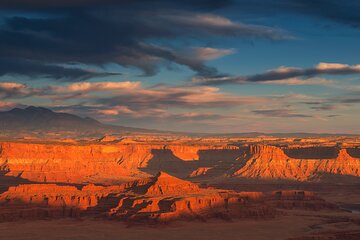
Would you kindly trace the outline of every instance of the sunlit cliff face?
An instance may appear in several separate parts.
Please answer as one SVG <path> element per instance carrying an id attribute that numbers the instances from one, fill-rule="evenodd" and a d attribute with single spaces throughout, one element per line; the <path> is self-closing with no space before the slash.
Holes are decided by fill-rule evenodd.
<path id="1" fill-rule="evenodd" d="M 277 215 L 275 207 L 286 207 L 290 203 L 293 208 L 318 210 L 323 209 L 337 209 L 335 205 L 327 203 L 314 193 L 306 191 L 278 191 L 266 196 L 260 192 L 240 192 L 210 188 L 201 188 L 195 184 L 172 176 L 164 172 L 160 172 L 153 177 L 143 179 L 116 186 L 104 186 L 86 185 L 80 190 L 73 186 L 61 186 L 53 184 L 30 184 L 13 187 L 0 195 L 0 219 L 4 221 L 31 218 L 43 218 L 78 217 L 94 216 L 111 219 L 121 220 L 129 223 L 133 222 L 142 223 L 164 223 L 177 220 L 189 220 L 217 218 L 227 220 L 239 218 L 247 219 L 256 218 L 270 219 Z"/>
<path id="2" fill-rule="evenodd" d="M 339 190 L 348 189 L 354 191 L 360 180 L 360 154 L 357 137 L 297 138 L 282 138 L 270 137 L 248 138 L 196 138 L 173 136 L 151 135 L 131 136 L 127 137 L 114 135 L 109 137 L 81 139 L 70 141 L 54 140 L 44 141 L 24 139 L 0 141 L 0 220 L 3 222 L 32 219 L 55 219 L 59 218 L 104 219 L 120 221 L 127 224 L 157 224 L 174 223 L 180 220 L 191 221 L 214 219 L 232 221 L 239 219 L 275 220 L 287 213 L 302 211 L 307 214 L 323 210 L 328 214 L 344 214 L 337 202 L 325 200 L 320 194 L 307 189 L 325 189 L 327 198 L 336 197 Z"/>
<path id="3" fill-rule="evenodd" d="M 152 142 L 142 143 L 128 142 L 122 143 L 95 143 L 83 144 L 49 143 L 45 144 L 5 142 L 1 143 L 1 154 L 0 163 L 7 176 L 20 177 L 27 180 L 38 182 L 50 182 L 87 183 L 112 184 L 148 176 L 163 171 L 182 178 L 198 178 L 211 179 L 215 177 L 223 179 L 240 177 L 256 179 L 302 181 L 320 181 L 323 175 L 336 176 L 350 176 L 359 177 L 360 161 L 357 148 L 341 149 L 334 147 L 311 147 L 317 153 L 311 154 L 308 148 L 287 149 L 288 155 L 284 154 L 284 149 L 270 145 L 252 144 L 248 146 L 230 146 L 224 143 L 214 145 L 210 144 L 188 144 Z"/>

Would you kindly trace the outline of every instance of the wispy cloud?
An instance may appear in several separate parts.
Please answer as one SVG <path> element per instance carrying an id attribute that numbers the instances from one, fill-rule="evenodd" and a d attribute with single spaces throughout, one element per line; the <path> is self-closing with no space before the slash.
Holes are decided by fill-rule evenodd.
<path id="1" fill-rule="evenodd" d="M 41 61 L 35 60 L 21 59 L 0 57 L 0 76 L 9 75 L 22 76 L 26 76 L 31 79 L 35 78 L 48 78 L 62 81 L 66 82 L 77 81 L 83 81 L 91 78 L 112 76 L 121 75 L 121 73 L 115 73 L 103 71 L 95 71 L 91 69 L 87 69 L 72 67 L 65 67 L 60 65 L 54 64 L 49 64 Z M 0 51 L 6 52 L 8 50 L 1 49 L 2 47 L 0 45 Z M 0 38 L 1 38 L 1 28 L 0 30 Z M 0 39 L 0 44 L 2 40 Z"/>
<path id="2" fill-rule="evenodd" d="M 29 96 L 35 95 L 39 93 L 38 89 L 30 87 L 24 84 L 15 82 L 0 82 L 0 99 L 6 99 L 19 98 L 23 98 Z"/>
<path id="3" fill-rule="evenodd" d="M 308 80 L 310 85 L 315 84 L 322 83 L 320 84 L 331 83 L 330 81 L 322 80 L 314 77 L 325 74 L 332 75 L 339 75 L 360 74 L 360 65 L 352 65 L 336 63 L 320 63 L 311 68 L 280 67 L 263 73 L 246 76 L 231 76 L 209 77 L 196 77 L 192 80 L 195 84 L 206 85 L 236 84 L 240 84 L 252 82 L 259 83 L 273 83 L 279 82 L 284 84 L 295 83 L 299 83 L 303 84 Z"/>
<path id="4" fill-rule="evenodd" d="M 50 87 L 51 90 L 57 93 L 76 93 L 80 92 L 82 93 L 87 92 L 104 91 L 125 90 L 129 90 L 137 88 L 139 88 L 141 84 L 140 82 L 122 81 L 124 82 L 88 82 L 74 83 L 69 85 L 63 86 L 56 86 Z"/>
<path id="5" fill-rule="evenodd" d="M 324 78 L 314 77 L 306 79 L 295 77 L 293 78 L 291 78 L 279 80 L 275 80 L 267 81 L 263 82 L 263 84 L 280 85 L 321 85 L 328 86 L 333 85 L 337 82 L 336 81 Z"/>
<path id="6" fill-rule="evenodd" d="M 252 112 L 256 114 L 263 115 L 269 117 L 288 118 L 306 118 L 313 117 L 312 115 L 306 114 L 297 113 L 291 110 L 287 109 L 268 109 L 264 110 L 253 110 Z"/>
<path id="7" fill-rule="evenodd" d="M 185 114 L 174 111 L 181 109 L 201 109 L 205 108 L 210 109 L 235 108 L 241 106 L 255 105 L 261 103 L 268 102 L 270 99 L 253 96 L 239 96 L 225 92 L 216 87 L 198 86 L 173 86 L 163 85 L 144 87 L 140 82 L 132 81 L 124 81 L 122 82 L 86 82 L 67 84 L 59 86 L 30 87 L 24 84 L 12 82 L 0 83 L 0 95 L 4 99 L 10 100 L 28 97 L 34 99 L 52 100 L 57 105 L 73 105 L 74 103 L 94 106 L 92 112 L 98 114 L 110 116 L 124 115 L 135 118 L 144 117 L 169 117 L 169 109 L 174 110 L 170 117 L 178 119 L 195 119 L 199 120 L 207 116 L 212 119 L 216 117 L 220 119 L 220 113 L 217 117 L 213 113 L 209 114 L 203 112 L 189 111 Z"/>
<path id="8" fill-rule="evenodd" d="M 195 86 L 191 87 L 187 86 L 186 87 L 172 86 L 160 86 L 156 88 L 143 88 L 135 89 L 132 91 L 127 91 L 114 96 L 98 98 L 97 103 L 113 106 L 121 105 L 125 103 L 129 106 L 136 108 L 143 108 L 163 106 L 184 107 L 190 107 L 194 108 L 199 107 L 217 108 L 227 106 L 234 106 L 258 103 L 264 101 L 264 99 L 258 97 L 242 96 L 238 96 L 222 92 L 219 88 L 211 87 Z"/>
<path id="9" fill-rule="evenodd" d="M 230 55 L 235 53 L 237 51 L 234 49 L 224 49 L 205 47 L 197 47 L 199 48 L 195 48 L 189 49 L 190 50 L 186 53 L 189 57 L 193 57 L 203 61 L 206 61 L 215 59 L 220 58 L 224 56 Z"/>

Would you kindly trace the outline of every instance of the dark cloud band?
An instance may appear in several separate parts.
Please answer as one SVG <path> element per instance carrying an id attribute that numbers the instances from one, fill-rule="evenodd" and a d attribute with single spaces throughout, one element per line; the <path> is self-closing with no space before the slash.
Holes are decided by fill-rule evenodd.
<path id="1" fill-rule="evenodd" d="M 337 75 L 360 74 L 360 65 L 351 65 L 335 63 L 321 63 L 311 68 L 294 68 L 282 67 L 262 73 L 248 76 L 231 76 L 209 77 L 211 78 L 202 77 L 194 78 L 193 81 L 195 84 L 206 85 L 237 84 L 256 82 L 273 82 L 280 81 L 288 79 L 297 78 L 301 78 L 305 80 L 322 74 Z"/>
<path id="2" fill-rule="evenodd" d="M 54 66 L 76 63 L 87 65 L 103 66 L 109 63 L 113 63 L 127 67 L 135 67 L 141 69 L 145 75 L 152 75 L 156 74 L 161 65 L 176 64 L 187 67 L 202 76 L 213 76 L 218 74 L 217 69 L 205 65 L 206 60 L 183 54 L 186 40 L 195 38 L 203 42 L 209 37 L 217 37 L 262 38 L 277 40 L 287 38 L 287 34 L 278 29 L 262 26 L 239 23 L 218 15 L 210 14 L 204 10 L 215 9 L 223 6 L 228 3 L 219 4 L 215 1 L 208 0 L 196 1 L 193 5 L 188 1 L 155 1 L 150 5 L 142 1 L 30 1 L 1 1 L 0 6 L 16 8 L 29 7 L 20 14 L 14 12 L 3 19 L 4 24 L 0 26 L 0 55 L 4 64 L 9 65 L 34 65 L 35 69 L 42 70 L 44 75 L 57 79 L 66 78 L 73 76 L 74 81 L 92 77 L 91 73 L 84 72 L 80 69 L 61 69 Z M 24 66 L 17 74 L 27 75 L 33 77 L 34 73 Z M 7 72 L 3 66 L 1 74 L 13 74 L 17 68 Z M 174 47 L 171 43 L 175 41 L 184 43 Z M 94 5 L 101 5 L 103 8 L 90 8 Z M 108 4 L 115 4 L 109 8 Z M 11 55 L 11 59 L 6 58 Z"/>

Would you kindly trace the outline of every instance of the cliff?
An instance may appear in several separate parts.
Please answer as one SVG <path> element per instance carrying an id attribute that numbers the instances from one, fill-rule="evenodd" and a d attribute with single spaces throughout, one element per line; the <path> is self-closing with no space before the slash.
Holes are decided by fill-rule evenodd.
<path id="1" fill-rule="evenodd" d="M 42 184 L 27 184 L 10 187 L 6 192 L 0 194 L 0 221 L 12 221 L 27 218 L 37 219 L 67 217 L 91 217 L 121 220 L 129 223 L 138 222 L 152 223 L 167 222 L 177 220 L 200 220 L 205 221 L 211 218 L 218 218 L 226 220 L 237 218 L 271 218 L 277 214 L 277 208 L 284 208 L 289 209 L 296 208 L 316 210 L 327 209 L 338 209 L 335 205 L 329 204 L 319 197 L 315 193 L 297 190 L 279 191 L 274 192 L 270 195 L 266 195 L 260 192 L 239 192 L 210 188 L 200 188 L 195 184 L 177 178 L 161 171 L 155 177 L 147 178 L 118 185 L 106 186 L 87 185 L 80 189 L 70 185 Z"/>
<path id="2" fill-rule="evenodd" d="M 222 218 L 245 217 L 272 217 L 275 213 L 273 208 L 261 205 L 258 201 L 263 195 L 256 193 L 237 193 L 232 191 L 216 189 L 203 189 L 190 182 L 182 180 L 160 171 L 156 176 L 119 185 L 109 186 L 86 185 L 81 190 L 73 186 L 61 186 L 54 184 L 30 184 L 11 187 L 5 192 L 0 195 L 0 220 L 5 221 L 23 218 L 42 218 L 65 217 L 96 216 L 122 220 L 128 222 L 138 221 L 155 222 L 165 222 L 170 220 L 208 218 L 218 217 Z"/>
<path id="3" fill-rule="evenodd" d="M 103 183 L 110 184 L 128 181 L 148 176 L 159 171 L 165 171 L 182 177 L 186 177 L 198 163 L 193 162 L 202 162 L 198 164 L 212 164 L 214 161 L 222 159 L 222 153 L 226 154 L 230 151 L 233 156 L 229 159 L 231 160 L 240 154 L 237 147 L 219 146 L 203 146 L 201 145 L 193 146 L 155 144 L 128 143 L 124 144 L 118 143 L 103 144 L 99 143 L 95 144 L 76 144 L 54 143 L 43 144 L 37 143 L 1 142 L 0 145 L 0 165 L 2 169 L 7 171 L 6 175 L 18 177 L 37 182 L 56 182 L 79 183 Z M 217 154 L 210 154 L 215 160 L 201 156 L 204 151 L 214 152 Z"/>
<path id="4" fill-rule="evenodd" d="M 282 148 L 268 145 L 232 146 L 224 144 L 220 145 L 189 145 L 153 143 L 89 143 L 85 144 L 73 143 L 36 143 L 2 142 L 0 146 L 0 170 L 10 177 L 18 177 L 35 182 L 60 183 L 87 183 L 116 184 L 151 176 L 160 171 L 164 171 L 182 179 L 189 178 L 196 178 L 210 180 L 227 176 L 236 177 L 271 179 L 281 179 L 297 181 L 319 180 L 321 175 L 338 176 L 347 176 L 360 177 L 360 159 L 350 156 L 346 149 L 340 149 L 335 158 L 311 159 L 311 151 L 306 150 L 306 159 L 292 158 L 287 155 Z M 297 149 L 296 156 L 301 156 L 301 149 Z"/>
<path id="5" fill-rule="evenodd" d="M 351 157 L 348 153 L 346 149 L 341 149 L 339 152 L 337 157 L 333 159 L 297 159 L 288 157 L 281 148 L 273 146 L 255 145 L 256 146 L 249 146 L 248 153 L 251 157 L 247 160 L 246 160 L 244 165 L 233 173 L 233 176 L 239 176 L 249 178 L 276 179 L 281 179 L 301 181 L 305 181 L 317 179 L 322 174 L 342 175 L 360 177 L 360 159 Z"/>

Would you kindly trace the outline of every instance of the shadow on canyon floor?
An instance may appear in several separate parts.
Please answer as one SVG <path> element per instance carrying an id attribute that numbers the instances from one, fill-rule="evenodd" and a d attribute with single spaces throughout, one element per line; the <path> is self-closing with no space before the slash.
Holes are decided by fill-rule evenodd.
<path id="1" fill-rule="evenodd" d="M 306 182 L 286 180 L 275 180 L 253 179 L 244 178 L 228 179 L 224 179 L 219 182 L 208 182 L 204 185 L 206 186 L 225 189 L 239 191 L 253 191 L 270 192 L 275 191 L 280 189 L 283 190 L 301 190 L 312 191 L 322 193 L 348 193 L 348 192 L 360 195 L 360 191 L 359 187 L 360 183 L 360 177 L 349 176 L 339 175 L 331 175 L 331 180 L 338 179 L 338 181 L 332 182 Z"/>
<path id="2" fill-rule="evenodd" d="M 243 152 L 238 149 L 223 149 L 219 150 L 215 149 L 211 150 L 199 150 L 197 154 L 198 154 L 198 159 L 182 159 L 174 155 L 174 153 L 169 149 L 152 149 L 151 152 L 153 156 L 149 161 L 147 167 L 140 169 L 143 171 L 150 174 L 155 174 L 160 171 L 163 171 L 180 178 L 188 178 L 190 174 L 194 171 L 199 168 L 211 168 L 210 172 L 212 176 L 218 176 L 222 175 L 230 170 L 235 166 L 240 167 L 246 163 Z"/>
<path id="3" fill-rule="evenodd" d="M 0 171 L 0 194 L 6 191 L 7 191 L 10 186 L 15 186 L 21 184 L 25 184 L 34 183 L 26 179 L 20 178 L 22 177 L 6 176 L 7 171 Z"/>

